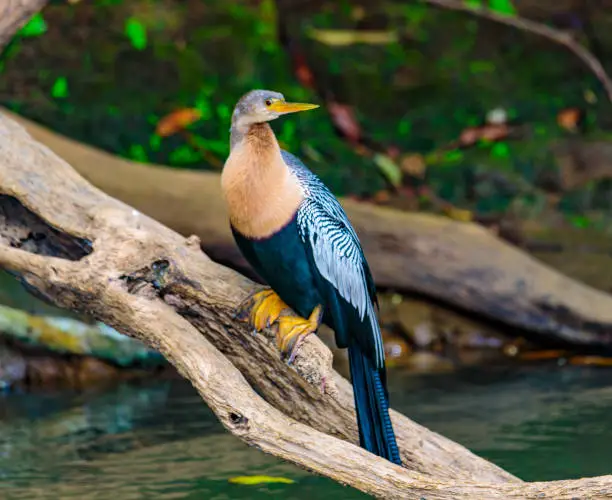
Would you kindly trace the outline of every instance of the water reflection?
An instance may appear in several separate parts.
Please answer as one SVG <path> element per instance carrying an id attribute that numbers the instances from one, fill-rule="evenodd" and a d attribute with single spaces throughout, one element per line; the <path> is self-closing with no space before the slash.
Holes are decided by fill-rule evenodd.
<path id="1" fill-rule="evenodd" d="M 363 498 L 359 493 L 280 462 L 244 445 L 224 431 L 190 385 L 179 380 L 124 384 L 111 391 L 80 394 L 63 392 L 49 395 L 13 394 L 2 396 L 0 408 L 0 495 L 3 499 L 60 498 L 170 498 L 251 499 L 279 496 L 290 499 L 333 498 L 344 499 Z M 391 395 L 394 406 L 423 424 L 460 442 L 525 479 L 556 479 L 608 473 L 612 431 L 608 425 L 612 394 L 607 370 L 579 367 L 546 367 L 515 369 L 465 369 L 453 374 L 416 376 L 394 371 L 391 375 Z M 231 476 L 257 474 L 288 477 L 296 481 L 293 485 L 240 486 L 227 483 Z"/>

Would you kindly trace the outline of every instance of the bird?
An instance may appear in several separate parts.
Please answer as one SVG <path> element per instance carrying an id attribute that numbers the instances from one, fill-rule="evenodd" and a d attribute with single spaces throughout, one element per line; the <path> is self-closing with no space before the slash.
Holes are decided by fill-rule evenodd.
<path id="1" fill-rule="evenodd" d="M 232 113 L 230 133 L 230 152 L 222 170 L 221 187 L 229 215 L 230 228 L 241 253 L 268 286 L 253 293 L 238 306 L 236 317 L 250 324 L 256 332 L 276 324 L 278 349 L 290 364 L 306 336 L 316 332 L 322 323 L 333 329 L 338 347 L 347 348 L 361 447 L 396 464 L 401 465 L 399 450 L 390 418 L 384 350 L 377 314 L 378 304 L 375 285 L 358 237 L 340 203 L 324 183 L 295 156 L 281 148 L 269 122 L 283 115 L 315 109 L 317 104 L 287 102 L 281 93 L 268 90 L 252 90 L 239 99 Z"/>

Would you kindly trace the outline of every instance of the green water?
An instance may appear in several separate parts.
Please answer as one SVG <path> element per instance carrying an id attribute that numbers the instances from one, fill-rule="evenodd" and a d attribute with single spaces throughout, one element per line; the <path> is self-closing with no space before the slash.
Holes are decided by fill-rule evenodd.
<path id="1" fill-rule="evenodd" d="M 281 462 L 243 444 L 225 431 L 187 383 L 176 380 L 124 385 L 105 392 L 3 395 L 0 403 L 0 499 L 116 498 L 123 500 L 142 498 L 163 498 L 249 499 L 266 498 L 301 499 L 324 498 L 346 499 L 365 498 L 360 493 Z M 418 376 L 392 371 L 391 376 L 391 395 L 394 406 L 423 424 L 454 439 L 526 480 L 551 480 L 609 473 L 612 429 L 609 425 L 609 410 L 612 405 L 611 372 L 603 369 L 552 366 L 533 368 L 494 368 L 460 371 L 454 374 Z M 274 484 L 251 486 L 231 484 L 227 479 L 241 475 L 280 476 L 294 480 L 294 484 Z"/>

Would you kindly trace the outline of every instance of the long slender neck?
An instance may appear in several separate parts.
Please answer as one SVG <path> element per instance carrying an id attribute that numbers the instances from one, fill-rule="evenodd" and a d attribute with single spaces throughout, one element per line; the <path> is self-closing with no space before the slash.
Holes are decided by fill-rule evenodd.
<path id="1" fill-rule="evenodd" d="M 230 129 L 230 151 L 232 151 L 237 145 L 242 143 L 245 139 L 246 134 L 248 133 L 248 129 L 245 130 L 244 127 L 239 127 L 233 123 Z"/>
<path id="2" fill-rule="evenodd" d="M 279 230 L 292 219 L 304 196 L 303 191 L 298 181 L 283 160 L 278 142 L 268 123 L 256 123 L 243 128 L 232 126 L 230 143 L 231 149 L 230 155 L 225 164 L 222 175 L 222 189 L 228 206 L 231 224 L 237 230 L 247 237 L 264 238 Z"/>
<path id="3" fill-rule="evenodd" d="M 268 153 L 280 149 L 277 139 L 271 127 L 267 122 L 244 125 L 232 124 L 230 131 L 230 151 L 242 147 L 250 147 L 259 155 Z"/>

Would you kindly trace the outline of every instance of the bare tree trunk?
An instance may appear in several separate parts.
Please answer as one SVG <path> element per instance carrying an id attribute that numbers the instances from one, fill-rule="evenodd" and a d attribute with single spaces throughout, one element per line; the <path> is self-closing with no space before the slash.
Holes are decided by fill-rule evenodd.
<path id="1" fill-rule="evenodd" d="M 201 252 L 198 238 L 185 238 L 91 186 L 68 165 L 43 146 L 34 142 L 22 128 L 3 115 L 0 119 L 0 266 L 18 274 L 27 287 L 58 305 L 91 316 L 156 348 L 189 379 L 226 428 L 249 444 L 308 469 L 382 498 L 419 498 L 436 499 L 465 498 L 542 498 L 604 497 L 612 491 L 612 477 L 547 483 L 524 483 L 458 445 L 393 412 L 392 417 L 396 429 L 405 468 L 398 467 L 355 446 L 357 437 L 350 385 L 331 368 L 331 352 L 315 337 L 308 337 L 291 368 L 281 361 L 270 333 L 255 336 L 231 318 L 236 307 L 254 287 L 249 280 L 214 262 Z"/>

